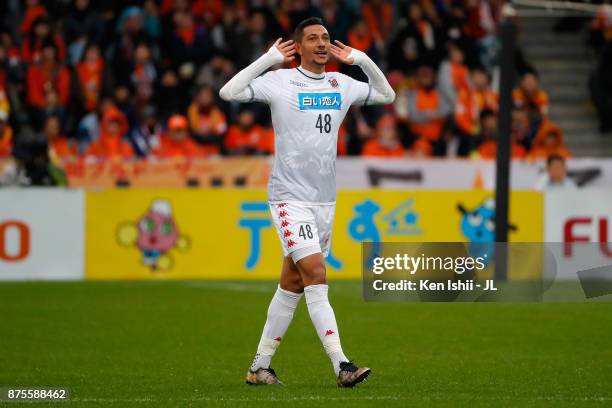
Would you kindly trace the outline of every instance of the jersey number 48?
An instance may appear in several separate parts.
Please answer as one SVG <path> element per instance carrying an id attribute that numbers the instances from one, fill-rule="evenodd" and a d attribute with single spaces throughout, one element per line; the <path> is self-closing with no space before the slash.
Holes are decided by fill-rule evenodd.
<path id="1" fill-rule="evenodd" d="M 317 120 L 316 124 L 316 128 L 319 129 L 320 133 L 324 133 L 324 132 L 329 134 L 331 131 L 331 115 L 329 114 L 319 114 Z"/>

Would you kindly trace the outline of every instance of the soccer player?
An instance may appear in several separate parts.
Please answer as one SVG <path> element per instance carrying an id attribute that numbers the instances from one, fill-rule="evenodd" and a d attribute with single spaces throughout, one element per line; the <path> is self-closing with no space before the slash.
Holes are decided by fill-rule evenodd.
<path id="1" fill-rule="evenodd" d="M 284 256 L 279 286 L 269 306 L 267 318 L 254 360 L 247 374 L 247 384 L 282 384 L 269 364 L 291 321 L 300 299 L 304 295 L 310 317 L 333 367 L 339 387 L 351 387 L 365 380 L 370 373 L 370 368 L 355 366 L 343 353 L 334 312 L 328 300 L 328 290 L 324 257 L 329 253 L 335 206 L 335 165 L 338 131 L 350 105 L 388 104 L 394 100 L 395 94 L 382 72 L 364 52 L 346 46 L 337 40 L 332 45 L 328 32 L 319 18 L 310 18 L 303 21 L 295 28 L 295 39 L 283 42 L 279 38 L 266 53 L 234 76 L 220 91 L 220 96 L 227 101 L 250 102 L 255 100 L 270 105 L 275 136 L 275 157 L 268 187 L 269 203 L 273 220 L 281 242 Z M 343 63 L 360 66 L 369 79 L 369 84 L 355 80 L 338 72 L 326 73 L 325 67 L 331 55 Z M 274 65 L 293 61 L 297 55 L 300 59 L 300 67 L 293 69 L 280 69 L 261 74 Z"/>

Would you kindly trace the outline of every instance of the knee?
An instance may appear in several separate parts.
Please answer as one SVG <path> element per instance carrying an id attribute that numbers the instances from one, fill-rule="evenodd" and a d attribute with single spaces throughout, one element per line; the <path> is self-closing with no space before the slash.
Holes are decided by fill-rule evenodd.
<path id="1" fill-rule="evenodd" d="M 304 291 L 304 287 L 301 276 L 298 274 L 289 278 L 281 279 L 280 286 L 283 289 L 295 293 L 301 293 Z"/>
<path id="2" fill-rule="evenodd" d="M 306 286 L 311 285 L 322 284 L 326 284 L 326 268 L 324 263 L 316 263 L 306 270 L 305 273 L 307 280 L 304 284 Z"/>

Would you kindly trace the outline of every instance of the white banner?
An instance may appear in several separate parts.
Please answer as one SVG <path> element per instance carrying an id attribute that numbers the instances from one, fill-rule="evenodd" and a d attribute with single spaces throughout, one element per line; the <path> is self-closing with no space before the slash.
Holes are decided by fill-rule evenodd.
<path id="1" fill-rule="evenodd" d="M 49 189 L 4 189 L 0 190 L 0 280 L 28 280 L 32 279 L 57 280 L 83 280 L 84 262 L 84 225 L 85 195 L 83 191 L 77 190 Z"/>
<path id="2" fill-rule="evenodd" d="M 337 186 L 343 189 L 363 189 L 372 187 L 418 189 L 484 189 L 493 190 L 495 186 L 495 161 L 459 159 L 431 159 L 417 160 L 408 158 L 392 159 L 340 158 L 337 163 Z M 612 159 L 570 159 L 567 164 L 568 174 L 580 188 L 612 188 Z M 511 188 L 517 190 L 533 190 L 540 177 L 545 174 L 546 162 L 512 161 L 510 178 Z"/>
<path id="3" fill-rule="evenodd" d="M 577 272 L 587 269 L 612 265 L 612 189 L 590 189 L 577 193 L 573 191 L 550 191 L 545 193 L 544 202 L 544 236 L 546 242 L 558 242 L 564 244 L 556 246 L 559 263 L 558 274 L 562 277 L 570 277 L 575 278 Z"/>

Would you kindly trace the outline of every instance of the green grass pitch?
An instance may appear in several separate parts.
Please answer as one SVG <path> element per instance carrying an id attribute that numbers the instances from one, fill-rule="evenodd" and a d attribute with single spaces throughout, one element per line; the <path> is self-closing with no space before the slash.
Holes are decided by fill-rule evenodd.
<path id="1" fill-rule="evenodd" d="M 70 403 L 37 403 L 32 406 L 127 407 L 292 406 L 392 407 L 489 406 L 612 406 L 612 303 L 504 303 L 498 304 L 364 303 L 359 282 L 330 282 L 330 297 L 338 319 L 344 350 L 356 363 L 370 366 L 374 370 L 368 381 L 353 389 L 338 389 L 329 362 L 312 327 L 303 300 L 272 364 L 286 387 L 248 387 L 243 379 L 253 356 L 265 318 L 267 306 L 275 288 L 275 282 L 152 281 L 144 282 L 0 283 L 0 387 L 68 387 L 72 393 Z M 25 404 L 4 404 L 13 407 Z"/>

